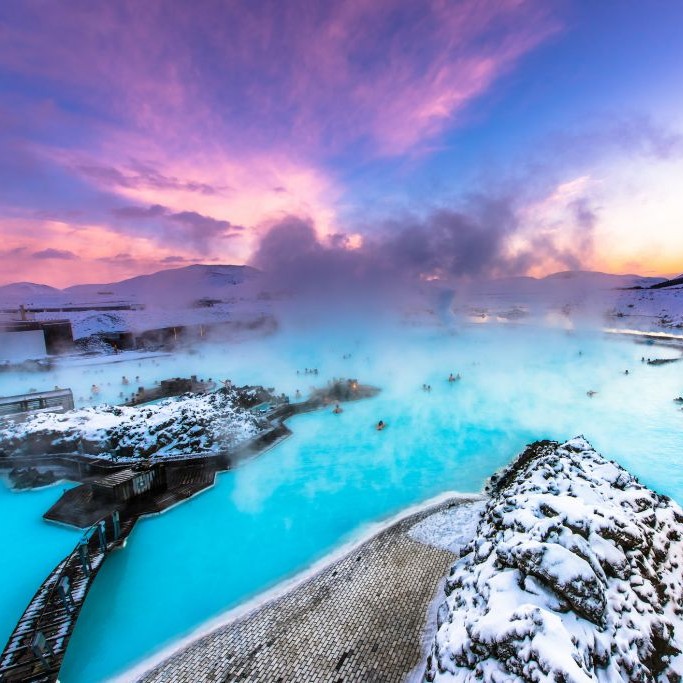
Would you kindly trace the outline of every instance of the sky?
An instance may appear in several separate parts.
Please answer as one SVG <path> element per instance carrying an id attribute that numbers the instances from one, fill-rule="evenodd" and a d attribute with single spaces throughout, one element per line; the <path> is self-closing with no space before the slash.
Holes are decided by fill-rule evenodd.
<path id="1" fill-rule="evenodd" d="M 416 279 L 472 278 L 546 274 L 571 268 L 672 276 L 683 272 L 683 78 L 683 4 L 675 0 L 656 2 L 540 0 L 349 0 L 345 2 L 193 0 L 3 0 L 0 13 L 0 282 L 33 281 L 60 287 L 87 282 L 106 282 L 192 263 L 246 263 L 295 275 L 302 267 L 321 274 L 329 267 L 364 272 L 406 272 Z"/>

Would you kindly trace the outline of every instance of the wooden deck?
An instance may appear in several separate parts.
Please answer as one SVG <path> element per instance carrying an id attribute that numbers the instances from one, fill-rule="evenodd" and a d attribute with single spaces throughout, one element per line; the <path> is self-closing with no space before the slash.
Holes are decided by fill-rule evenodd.
<path id="1" fill-rule="evenodd" d="M 60 498 L 43 516 L 47 520 L 82 528 L 90 527 L 99 520 L 109 516 L 117 509 L 128 517 L 136 518 L 144 515 L 157 514 L 187 499 L 213 485 L 218 468 L 212 464 L 204 464 L 200 461 L 189 464 L 185 463 L 167 466 L 167 490 L 130 499 L 125 505 L 95 497 L 90 484 L 86 483 L 65 491 Z"/>
<path id="2" fill-rule="evenodd" d="M 93 526 L 85 532 L 82 540 L 66 558 L 59 563 L 42 584 L 29 604 L 11 636 L 0 658 L 0 682 L 5 683 L 52 683 L 56 681 L 67 646 L 87 594 L 97 573 L 110 552 L 121 545 L 132 529 L 138 517 L 122 517 L 120 521 L 120 533 L 118 539 L 114 540 L 114 530 L 111 517 L 105 521 L 106 545 L 102 547 L 97 526 Z M 68 578 L 70 599 L 65 600 L 59 585 Z M 85 547 L 89 571 L 84 565 L 79 547 L 82 543 Z M 41 655 L 33 646 L 43 638 L 45 645 Z"/>

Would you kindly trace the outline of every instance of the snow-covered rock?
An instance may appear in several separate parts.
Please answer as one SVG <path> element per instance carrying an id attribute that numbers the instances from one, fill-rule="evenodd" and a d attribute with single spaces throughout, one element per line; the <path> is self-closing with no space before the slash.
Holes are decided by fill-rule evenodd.
<path id="1" fill-rule="evenodd" d="M 88 338 L 99 333 L 117 332 L 126 329 L 126 323 L 122 315 L 112 312 L 95 312 L 73 317 L 72 323 L 72 327 L 74 339 Z"/>
<path id="2" fill-rule="evenodd" d="M 263 400 L 261 388 L 224 388 L 210 394 L 199 395 L 189 394 L 157 403 L 133 407 L 104 405 L 76 410 L 61 414 L 47 413 L 37 415 L 23 422 L 6 424 L 0 431 L 0 455 L 10 456 L 25 454 L 81 452 L 85 454 L 114 457 L 143 457 L 153 455 L 169 455 L 225 449 L 254 436 L 266 426 L 264 420 L 250 411 L 249 407 Z"/>
<path id="3" fill-rule="evenodd" d="M 621 467 L 597 454 L 581 436 L 563 444 L 545 441 L 533 444 L 508 468 L 492 478 L 487 488 L 491 497 L 481 516 L 473 542 L 461 549 L 446 585 L 447 598 L 438 610 L 437 629 L 425 675 L 428 681 L 509 683 L 514 681 L 615 682 L 680 681 L 683 667 L 683 513 L 676 503 L 647 489 Z"/>

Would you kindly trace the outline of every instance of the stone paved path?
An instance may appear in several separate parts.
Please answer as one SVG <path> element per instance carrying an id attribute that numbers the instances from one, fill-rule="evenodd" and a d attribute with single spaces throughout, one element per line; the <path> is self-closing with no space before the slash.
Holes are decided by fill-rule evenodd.
<path id="1" fill-rule="evenodd" d="M 163 662 L 139 679 L 145 683 L 251 682 L 276 683 L 304 682 L 309 683 L 399 683 L 420 662 L 423 632 L 429 604 L 434 597 L 440 580 L 446 575 L 455 556 L 450 552 L 421 544 L 408 537 L 407 532 L 416 522 L 449 504 L 445 503 L 405 519 L 380 533 L 315 576 L 283 595 L 192 643 Z"/>

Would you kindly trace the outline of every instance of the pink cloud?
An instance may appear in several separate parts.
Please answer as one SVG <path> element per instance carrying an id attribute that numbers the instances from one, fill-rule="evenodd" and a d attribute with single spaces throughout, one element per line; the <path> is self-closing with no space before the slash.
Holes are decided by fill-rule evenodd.
<path id="1" fill-rule="evenodd" d="M 541 0 L 427 0 L 418 4 L 410 0 L 352 0 L 342 3 L 196 3 L 122 0 L 118 3 L 25 6 L 20 20 L 0 27 L 0 65 L 19 74 L 59 84 L 65 93 L 177 148 L 229 145 L 230 149 L 279 147 L 317 155 L 323 149 L 338 151 L 351 143 L 369 141 L 376 154 L 401 154 L 441 133 L 466 106 L 489 89 L 526 54 L 561 28 L 552 6 Z"/>
<path id="2" fill-rule="evenodd" d="M 31 257 L 35 259 L 51 259 L 70 260 L 74 260 L 78 258 L 72 251 L 52 248 L 47 248 L 33 253 Z"/>
<path id="3" fill-rule="evenodd" d="M 292 98 L 305 100 L 308 93 L 315 93 L 312 105 L 299 108 L 297 126 L 301 135 L 328 137 L 341 146 L 354 139 L 370 136 L 378 153 L 389 155 L 402 154 L 443 132 L 466 106 L 493 86 L 496 80 L 515 66 L 519 59 L 559 30 L 560 25 L 547 4 L 530 0 L 494 2 L 485 0 L 466 0 L 461 3 L 433 0 L 419 5 L 409 2 L 354 2 L 335 5 L 336 13 L 305 44 L 304 53 L 298 58 L 310 68 L 299 68 L 293 76 Z"/>
<path id="4" fill-rule="evenodd" d="M 162 245 L 146 237 L 129 236 L 122 242 L 121 234 L 105 225 L 72 225 L 67 222 L 51 220 L 25 219 L 0 220 L 0 233 L 3 237 L 5 247 L 0 252 L 0 285 L 20 281 L 30 281 L 61 287 L 79 283 L 114 281 L 162 269 L 172 264 L 203 262 L 211 260 L 189 247 L 179 253 L 169 245 Z M 222 254 L 226 262 L 236 262 L 233 254 L 226 250 Z M 78 268 L 65 267 L 66 263 L 72 263 L 77 258 Z M 124 244 L 127 251 L 119 251 Z"/>
<path id="5" fill-rule="evenodd" d="M 38 177 L 45 167 L 58 167 L 76 187 L 72 206 L 64 206 L 60 184 L 52 188 L 60 214 L 45 200 L 46 213 L 28 221 L 29 211 L 0 206 L 0 230 L 9 248 L 26 248 L 20 261 L 8 263 L 3 278 L 26 279 L 16 269 L 36 267 L 27 254 L 42 251 L 69 251 L 79 255 L 79 279 L 132 276 L 167 258 L 195 259 L 200 251 L 226 262 L 244 262 L 268 226 L 288 215 L 309 217 L 319 237 L 339 232 L 338 217 L 345 190 L 332 170 L 335 156 L 361 151 L 362 158 L 410 154 L 433 142 L 528 53 L 560 28 L 545 0 L 349 0 L 345 2 L 185 2 L 181 0 L 122 0 L 112 3 L 17 3 L 11 21 L 0 22 L 0 68 L 25 84 L 20 99 L 27 116 L 19 117 L 4 105 L 0 118 L 15 130 L 11 157 L 37 185 L 53 180 Z M 46 281 L 63 281 L 73 276 L 51 258 L 41 262 Z M 6 216 L 20 213 L 24 234 L 15 234 Z M 82 187 L 88 188 L 90 205 L 77 204 Z M 65 216 L 70 209 L 83 212 L 72 224 Z M 122 222 L 127 221 L 126 244 L 121 245 Z M 125 251 L 126 258 L 108 257 Z"/>
<path id="6" fill-rule="evenodd" d="M 120 226 L 126 224 L 134 231 L 137 225 L 161 247 L 168 243 L 191 248 L 201 247 L 202 253 L 214 253 L 220 258 L 227 252 L 220 240 L 228 238 L 231 243 L 228 252 L 242 261 L 250 253 L 255 235 L 262 224 L 292 213 L 311 216 L 323 235 L 335 229 L 336 209 L 341 190 L 324 171 L 310 164 L 293 159 L 278 151 L 236 155 L 207 147 L 198 147 L 192 157 L 152 139 L 119 129 L 100 139 L 100 146 L 85 153 L 41 147 L 40 154 L 65 168 L 72 169 L 94 187 L 118 196 L 126 204 L 113 210 L 108 220 Z M 138 158 L 143 158 L 150 177 L 168 179 L 163 182 L 149 182 L 134 175 L 132 169 L 141 167 Z M 106 172 L 90 173 L 91 168 L 104 168 Z M 196 188 L 217 188 L 214 192 L 200 191 Z M 101 158 L 108 160 L 106 167 L 100 163 Z"/>

